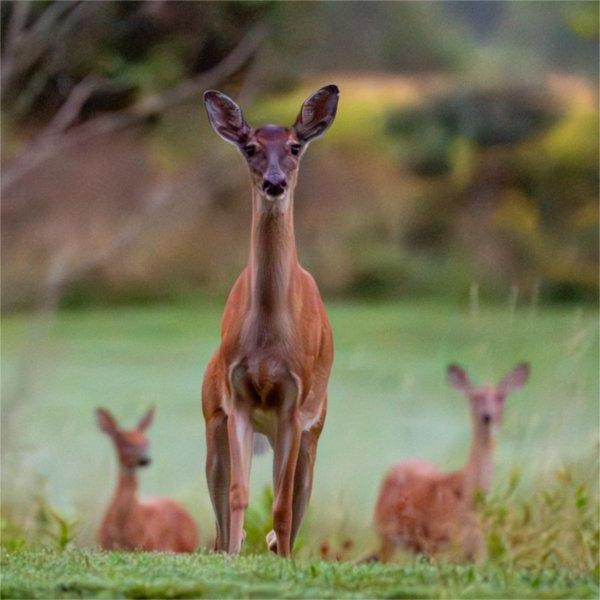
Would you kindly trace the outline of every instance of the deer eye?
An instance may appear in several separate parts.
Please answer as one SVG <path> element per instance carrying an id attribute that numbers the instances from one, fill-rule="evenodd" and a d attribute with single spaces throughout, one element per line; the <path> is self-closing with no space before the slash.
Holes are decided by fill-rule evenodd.
<path id="1" fill-rule="evenodd" d="M 303 147 L 299 144 L 292 144 L 290 147 L 290 148 L 292 155 L 296 156 L 299 155 L 302 148 Z"/>
<path id="2" fill-rule="evenodd" d="M 256 147 L 253 145 L 246 145 L 243 149 L 244 154 L 249 158 L 253 157 L 255 155 L 256 151 Z"/>

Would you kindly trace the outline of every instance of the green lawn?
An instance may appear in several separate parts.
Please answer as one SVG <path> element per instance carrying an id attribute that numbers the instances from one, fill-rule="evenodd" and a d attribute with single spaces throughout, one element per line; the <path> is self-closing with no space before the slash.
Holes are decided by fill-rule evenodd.
<path id="1" fill-rule="evenodd" d="M 336 342 L 336 355 L 329 393 L 329 412 L 319 448 L 314 495 L 297 556 L 313 558 L 324 540 L 338 548 L 349 538 L 354 543 L 346 558 L 362 555 L 372 547 L 371 518 L 379 481 L 390 464 L 411 456 L 424 457 L 447 469 L 462 465 L 469 445 L 469 425 L 466 401 L 445 385 L 444 370 L 449 361 L 464 363 L 476 382 L 496 381 L 520 359 L 532 362 L 532 378 L 525 388 L 509 398 L 498 442 L 496 490 L 499 494 L 516 468 L 523 476 L 514 497 L 528 502 L 531 490 L 547 483 L 562 500 L 560 511 L 545 498 L 543 511 L 533 502 L 534 519 L 521 522 L 532 508 L 524 504 L 504 518 L 502 505 L 494 517 L 497 529 L 491 542 L 497 561 L 484 568 L 416 566 L 356 568 L 348 564 L 283 563 L 263 557 L 232 561 L 205 555 L 189 558 L 87 554 L 4 554 L 4 594 L 25 586 L 40 597 L 63 581 L 67 593 L 125 590 L 133 596 L 147 584 L 160 596 L 204 588 L 207 595 L 289 595 L 338 596 L 347 593 L 409 597 L 419 594 L 452 597 L 459 593 L 474 597 L 486 594 L 545 597 L 591 595 L 593 581 L 563 572 L 515 572 L 512 565 L 569 566 L 573 572 L 590 573 L 597 562 L 597 492 L 571 480 L 565 485 L 554 473 L 564 463 L 584 468 L 583 479 L 595 478 L 589 459 L 598 443 L 598 320 L 594 311 L 576 308 L 484 307 L 477 313 L 455 306 L 421 303 L 366 304 L 327 302 Z M 126 424 L 132 424 L 149 404 L 157 404 L 157 418 L 150 434 L 154 464 L 140 475 L 143 495 L 166 495 L 182 500 L 199 522 L 203 547 L 212 544 L 213 526 L 203 469 L 205 454 L 199 390 L 204 368 L 218 341 L 221 305 L 182 302 L 174 306 L 126 307 L 60 313 L 45 337 L 27 314 L 4 317 L 2 341 L 3 477 L 2 500 L 7 516 L 27 518 L 25 529 L 37 518 L 32 510 L 39 497 L 68 517 L 77 520 L 75 546 L 93 547 L 95 530 L 113 488 L 116 472 L 110 442 L 94 427 L 93 408 L 106 405 Z M 270 479 L 271 459 L 270 454 L 255 458 L 252 477 L 253 527 L 262 548 L 264 503 L 255 504 Z M 516 539 L 528 526 L 532 544 Z M 558 534 L 545 528 L 559 522 L 562 529 Z"/>
<path id="2" fill-rule="evenodd" d="M 2 598 L 65 598 L 88 597 L 115 598 L 224 598 L 374 598 L 597 598 L 598 587 L 594 577 L 573 575 L 563 571 L 504 571 L 496 567 L 433 565 L 419 561 L 401 566 L 356 566 L 352 564 L 302 560 L 288 561 L 268 556 L 252 556 L 235 558 L 206 554 L 186 556 L 69 551 L 62 554 L 48 551 L 2 554 Z"/>

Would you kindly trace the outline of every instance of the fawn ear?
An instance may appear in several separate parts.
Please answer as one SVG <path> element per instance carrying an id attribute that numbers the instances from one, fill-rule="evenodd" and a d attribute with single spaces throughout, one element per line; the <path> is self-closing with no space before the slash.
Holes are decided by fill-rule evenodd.
<path id="1" fill-rule="evenodd" d="M 338 103 L 339 93 L 339 88 L 335 85 L 329 85 L 320 89 L 316 92 L 304 102 L 294 125 L 293 130 L 300 141 L 307 142 L 320 136 L 326 131 L 333 122 L 335 117 Z"/>
<path id="2" fill-rule="evenodd" d="M 466 372 L 463 368 L 456 364 L 452 364 L 447 367 L 447 381 L 449 385 L 457 390 L 464 392 L 467 392 L 471 389 L 472 385 Z"/>
<path id="3" fill-rule="evenodd" d="M 507 394 L 522 387 L 527 382 L 530 371 L 530 366 L 528 362 L 523 362 L 516 365 L 501 381 L 498 386 L 498 390 L 504 394 Z"/>
<path id="4" fill-rule="evenodd" d="M 246 142 L 250 133 L 250 127 L 245 120 L 241 108 L 230 98 L 221 92 L 211 90 L 204 92 L 204 100 L 210 123 L 215 131 L 224 139 L 229 142 L 240 145 Z"/>
<path id="5" fill-rule="evenodd" d="M 111 436 L 115 434 L 118 428 L 116 422 L 114 418 L 108 410 L 103 408 L 96 408 L 96 414 L 97 424 L 100 429 L 105 433 Z"/>
<path id="6" fill-rule="evenodd" d="M 153 405 L 145 414 L 140 420 L 138 424 L 137 429 L 141 431 L 145 431 L 152 423 L 154 418 L 155 408 Z"/>

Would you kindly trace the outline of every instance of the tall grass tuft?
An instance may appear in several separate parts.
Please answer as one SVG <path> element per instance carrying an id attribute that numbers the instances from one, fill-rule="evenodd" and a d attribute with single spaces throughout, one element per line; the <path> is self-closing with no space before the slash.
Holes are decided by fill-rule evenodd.
<path id="1" fill-rule="evenodd" d="M 555 568 L 562 567 L 581 572 L 595 571 L 600 574 L 599 552 L 600 531 L 599 520 L 598 469 L 597 456 L 592 466 L 585 460 L 582 464 L 565 466 L 555 471 L 554 476 L 528 488 L 526 495 L 518 492 L 521 476 L 519 470 L 514 471 L 506 484 L 491 496 L 478 498 L 478 506 L 486 535 L 488 560 L 508 567 L 543 568 Z"/>

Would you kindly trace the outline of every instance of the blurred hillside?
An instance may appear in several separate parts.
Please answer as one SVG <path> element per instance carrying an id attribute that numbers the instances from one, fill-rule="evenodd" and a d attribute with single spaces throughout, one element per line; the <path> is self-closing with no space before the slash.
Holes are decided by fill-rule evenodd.
<path id="1" fill-rule="evenodd" d="M 209 129 L 201 102 L 202 90 L 216 86 L 240 100 L 251 123 L 292 123 L 306 94 L 325 83 L 336 82 L 342 91 L 338 119 L 326 137 L 312 146 L 303 162 L 296 197 L 296 225 L 300 256 L 326 294 L 340 296 L 465 298 L 473 284 L 491 298 L 505 298 L 509 293 L 523 301 L 595 301 L 598 283 L 598 10 L 595 2 L 319 2 L 2 2 L 2 308 L 146 301 L 186 294 L 223 295 L 246 260 L 249 226 L 249 192 L 243 161 Z"/>

